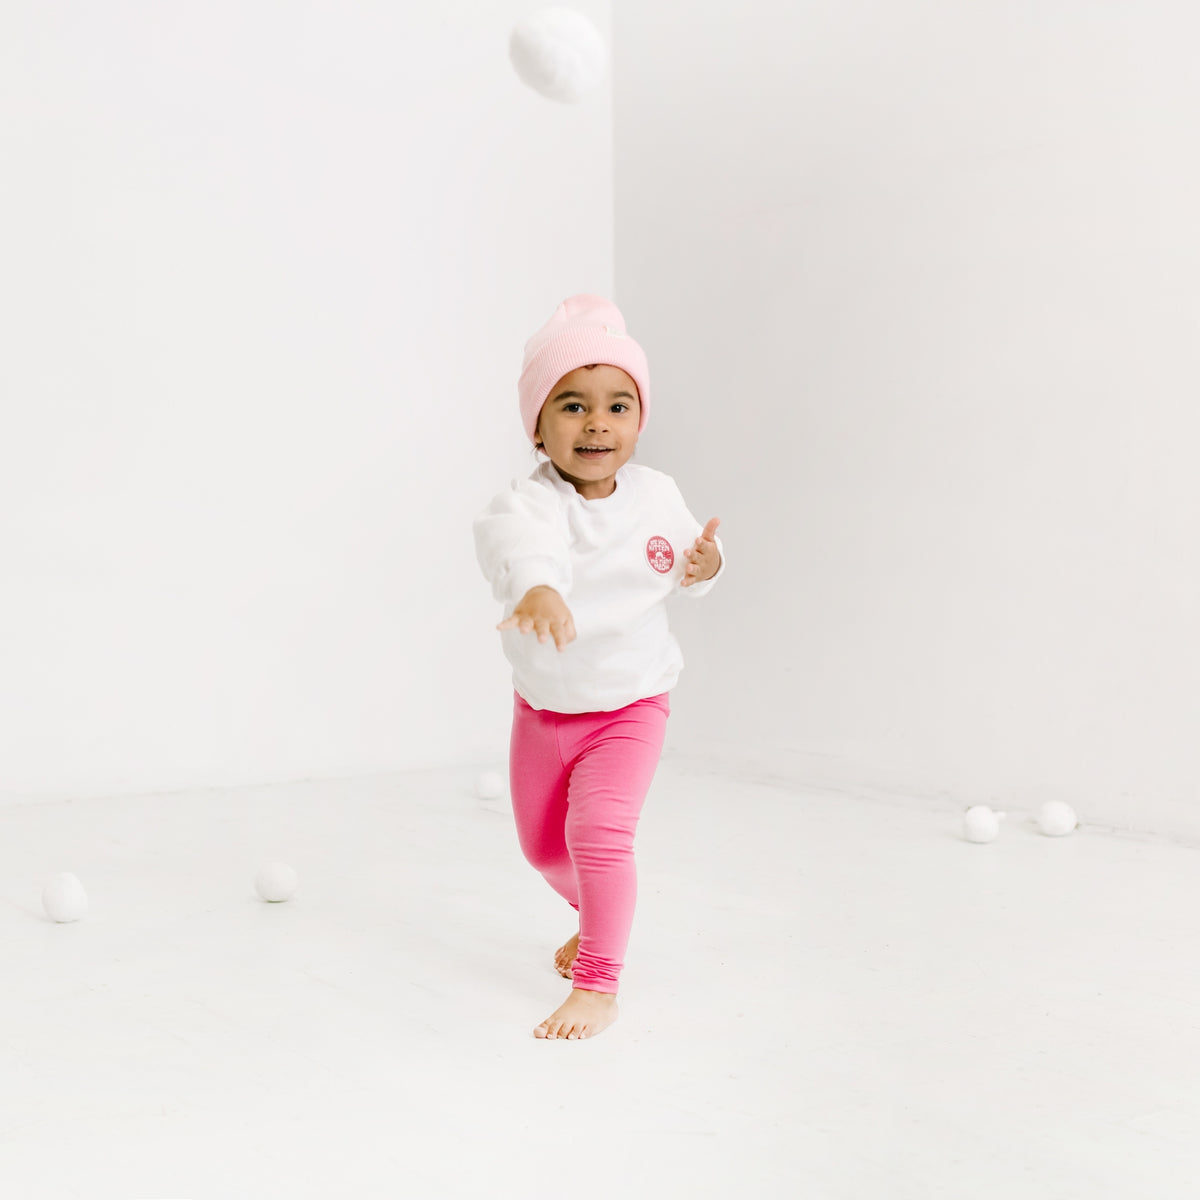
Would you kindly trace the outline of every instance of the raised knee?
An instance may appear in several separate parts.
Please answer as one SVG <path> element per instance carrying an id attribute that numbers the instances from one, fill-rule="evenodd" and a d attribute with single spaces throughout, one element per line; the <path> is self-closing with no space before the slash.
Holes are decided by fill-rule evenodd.
<path id="1" fill-rule="evenodd" d="M 536 844 L 528 845 L 523 844 L 522 849 L 527 862 L 538 871 L 544 873 L 570 863 L 570 857 L 565 848 L 559 849 Z"/>

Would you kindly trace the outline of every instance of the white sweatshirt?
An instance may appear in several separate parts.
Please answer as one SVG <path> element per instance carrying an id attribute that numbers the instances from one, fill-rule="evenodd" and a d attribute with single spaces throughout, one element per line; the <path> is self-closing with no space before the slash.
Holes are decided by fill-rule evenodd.
<path id="1" fill-rule="evenodd" d="M 682 551 L 691 548 L 703 527 L 689 511 L 672 478 L 645 466 L 627 464 L 617 471 L 615 492 L 603 499 L 585 500 L 547 461 L 524 480 L 516 480 L 475 519 L 474 532 L 478 561 L 507 617 L 531 586 L 546 585 L 559 591 L 571 611 L 578 637 L 563 650 L 514 629 L 501 633 L 503 649 L 513 668 L 514 689 L 534 708 L 564 713 L 612 711 L 674 687 L 683 665 L 681 649 L 667 626 L 666 599 L 675 594 L 698 597 L 709 592 L 724 570 L 724 547 L 720 569 L 713 579 L 684 588 L 680 586 L 687 563 Z"/>

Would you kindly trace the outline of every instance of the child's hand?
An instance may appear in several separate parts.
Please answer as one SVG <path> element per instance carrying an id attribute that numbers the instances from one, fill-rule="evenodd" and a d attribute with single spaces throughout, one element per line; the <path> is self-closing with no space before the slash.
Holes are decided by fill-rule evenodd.
<path id="1" fill-rule="evenodd" d="M 555 590 L 547 586 L 538 586 L 530 589 L 518 603 L 511 615 L 497 626 L 498 631 L 517 628 L 523 633 L 536 632 L 539 642 L 544 644 L 552 637 L 558 650 L 562 651 L 576 636 L 572 615 L 561 595 Z"/>
<path id="2" fill-rule="evenodd" d="M 712 578 L 721 567 L 721 557 L 714 536 L 720 522 L 718 518 L 713 518 L 707 524 L 701 534 L 696 540 L 693 548 L 684 551 L 684 556 L 689 560 L 681 586 L 686 587 Z"/>

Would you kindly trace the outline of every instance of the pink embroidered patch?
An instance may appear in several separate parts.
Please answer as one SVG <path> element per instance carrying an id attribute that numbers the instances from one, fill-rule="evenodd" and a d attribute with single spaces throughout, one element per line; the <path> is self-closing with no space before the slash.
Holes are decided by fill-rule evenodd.
<path id="1" fill-rule="evenodd" d="M 647 560 L 653 569 L 660 574 L 669 573 L 673 568 L 675 559 L 673 549 L 670 543 L 663 537 L 656 536 L 650 538 L 647 544 L 646 551 Z"/>

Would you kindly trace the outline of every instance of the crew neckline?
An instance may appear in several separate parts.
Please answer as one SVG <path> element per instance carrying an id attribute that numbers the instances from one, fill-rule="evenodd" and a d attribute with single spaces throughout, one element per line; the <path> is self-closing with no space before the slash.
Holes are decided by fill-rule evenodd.
<path id="1" fill-rule="evenodd" d="M 543 465 L 555 487 L 586 507 L 607 506 L 615 507 L 619 497 L 622 504 L 631 492 L 629 469 L 629 464 L 622 465 L 616 473 L 614 490 L 606 497 L 586 498 L 567 480 L 563 478 L 553 463 L 549 462 Z"/>

